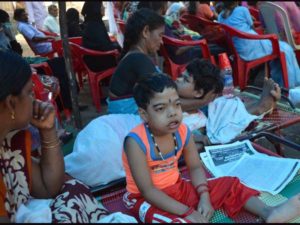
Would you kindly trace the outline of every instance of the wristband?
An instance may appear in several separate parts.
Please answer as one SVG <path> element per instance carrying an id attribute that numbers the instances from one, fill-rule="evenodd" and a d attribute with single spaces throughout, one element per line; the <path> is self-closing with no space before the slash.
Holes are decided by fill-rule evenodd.
<path id="1" fill-rule="evenodd" d="M 208 187 L 207 183 L 199 183 L 201 184 L 197 185 L 195 189 L 196 189 L 196 191 L 201 187 L 203 186 L 207 188 L 208 188 Z"/>
<path id="2" fill-rule="evenodd" d="M 189 208 L 185 213 L 180 216 L 183 218 L 184 218 L 190 215 L 195 211 L 193 207 L 189 207 Z"/>
<path id="3" fill-rule="evenodd" d="M 202 194 L 209 191 L 207 190 L 209 189 L 205 189 L 203 190 L 199 191 L 201 192 L 197 192 L 199 197 L 201 197 Z"/>

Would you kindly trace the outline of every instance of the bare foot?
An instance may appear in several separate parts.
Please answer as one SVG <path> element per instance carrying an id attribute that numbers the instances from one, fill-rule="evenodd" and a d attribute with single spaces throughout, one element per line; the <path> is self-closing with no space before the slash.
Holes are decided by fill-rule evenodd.
<path id="1" fill-rule="evenodd" d="M 260 100 L 258 104 L 257 112 L 258 114 L 259 115 L 270 110 L 274 109 L 276 106 L 276 101 L 278 101 L 280 99 L 281 95 L 281 90 L 278 84 L 276 83 L 271 79 L 265 78 L 264 81 L 263 89 Z"/>
<path id="2" fill-rule="evenodd" d="M 272 210 L 270 214 L 266 220 L 267 223 L 282 223 L 287 222 L 297 217 L 298 216 L 300 216 L 300 194 L 296 194 L 298 195 L 294 196 L 290 199 L 284 203 L 281 204 L 277 206 Z"/>

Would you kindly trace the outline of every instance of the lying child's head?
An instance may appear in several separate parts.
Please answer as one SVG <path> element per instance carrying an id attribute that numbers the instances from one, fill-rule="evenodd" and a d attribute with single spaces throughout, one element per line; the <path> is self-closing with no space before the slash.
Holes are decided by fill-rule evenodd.
<path id="1" fill-rule="evenodd" d="M 182 120 L 182 113 L 180 101 L 177 91 L 177 87 L 175 83 L 169 76 L 165 74 L 159 73 L 160 74 L 155 74 L 137 83 L 133 90 L 133 96 L 139 108 L 139 112 L 141 117 L 149 126 L 153 132 L 157 134 L 170 133 L 176 131 L 180 124 Z"/>
<path id="2" fill-rule="evenodd" d="M 187 98 L 195 98 L 202 99 L 207 98 L 208 100 L 212 100 L 220 94 L 221 94 L 224 86 L 222 76 L 218 67 L 212 64 L 209 60 L 205 59 L 195 59 L 187 65 L 186 70 L 183 74 L 181 78 L 176 81 L 178 88 L 178 92 L 180 97 Z"/>

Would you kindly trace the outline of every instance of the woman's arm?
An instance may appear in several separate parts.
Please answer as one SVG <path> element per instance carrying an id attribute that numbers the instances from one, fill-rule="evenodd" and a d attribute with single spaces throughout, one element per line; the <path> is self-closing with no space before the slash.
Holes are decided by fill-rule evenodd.
<path id="1" fill-rule="evenodd" d="M 55 113 L 52 105 L 48 103 L 38 101 L 34 101 L 33 114 L 38 117 L 32 119 L 32 124 L 38 128 L 40 133 L 42 146 L 42 154 L 41 159 L 39 162 L 33 159 L 32 162 L 32 190 L 31 192 L 32 196 L 39 198 L 50 198 L 56 196 L 61 188 L 63 183 L 64 175 L 64 162 L 62 152 L 61 152 L 59 139 L 56 132 L 54 124 L 55 124 Z"/>

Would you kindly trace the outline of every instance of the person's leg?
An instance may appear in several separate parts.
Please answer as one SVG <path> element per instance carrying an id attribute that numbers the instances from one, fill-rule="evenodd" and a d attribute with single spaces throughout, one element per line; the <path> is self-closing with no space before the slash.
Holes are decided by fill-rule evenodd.
<path id="1" fill-rule="evenodd" d="M 278 85 L 271 79 L 269 79 L 265 78 L 263 87 L 263 91 L 260 98 L 259 102 L 252 105 L 246 106 L 247 111 L 251 114 L 256 115 L 260 115 L 263 113 L 273 109 L 276 107 L 276 101 L 278 101 L 279 100 L 281 95 L 281 91 Z"/>
<path id="2" fill-rule="evenodd" d="M 293 197 L 285 202 L 275 207 L 269 206 L 264 203 L 257 197 L 251 197 L 246 203 L 244 207 L 246 210 L 254 214 L 259 216 L 267 222 L 270 223 L 280 223 L 287 222 L 295 218 L 300 215 L 300 194 L 298 194 Z"/>

